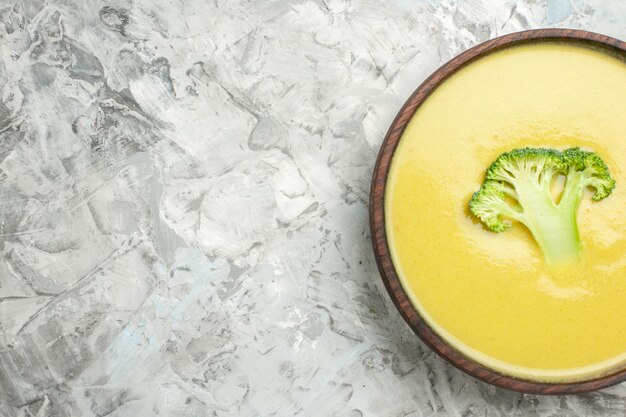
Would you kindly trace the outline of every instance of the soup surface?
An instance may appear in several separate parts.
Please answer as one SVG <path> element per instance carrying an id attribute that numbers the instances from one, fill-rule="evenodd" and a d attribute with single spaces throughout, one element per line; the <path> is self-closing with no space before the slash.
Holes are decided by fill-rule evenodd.
<path id="1" fill-rule="evenodd" d="M 541 42 L 504 49 L 473 62 L 441 84 L 416 112 L 396 149 L 388 179 L 385 201 L 386 227 L 393 261 L 404 287 L 424 320 L 450 344 L 470 358 L 505 374 L 540 381 L 568 381 L 583 380 L 609 373 L 626 364 L 626 62 L 606 53 L 576 44 Z M 584 251 L 580 264 L 556 269 L 548 267 L 530 233 L 519 223 L 501 234 L 490 233 L 468 212 L 468 202 L 473 192 L 480 188 L 486 168 L 501 153 L 525 146 L 564 149 L 576 146 L 597 152 L 608 165 L 617 185 L 611 197 L 594 203 L 589 189 L 578 210 L 578 224 Z"/>

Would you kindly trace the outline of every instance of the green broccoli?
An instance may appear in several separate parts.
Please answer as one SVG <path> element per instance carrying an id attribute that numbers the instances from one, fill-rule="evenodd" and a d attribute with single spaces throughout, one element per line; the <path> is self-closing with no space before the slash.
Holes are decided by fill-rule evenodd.
<path id="1" fill-rule="evenodd" d="M 548 264 L 553 264 L 579 260 L 582 248 L 577 225 L 577 210 L 585 188 L 590 187 L 596 189 L 592 199 L 597 202 L 610 195 L 616 184 L 610 175 L 608 167 L 597 154 L 572 147 L 562 152 L 553 149 L 535 148 L 525 148 L 510 151 L 499 156 L 486 171 L 486 177 L 480 189 L 474 193 L 469 203 L 470 212 L 480 219 L 490 231 L 498 233 L 504 231 L 510 227 L 508 220 L 515 220 L 525 225 L 530 231 L 541 249 Z M 565 185 L 558 201 L 553 198 L 551 189 L 554 177 L 560 175 L 565 176 Z"/>

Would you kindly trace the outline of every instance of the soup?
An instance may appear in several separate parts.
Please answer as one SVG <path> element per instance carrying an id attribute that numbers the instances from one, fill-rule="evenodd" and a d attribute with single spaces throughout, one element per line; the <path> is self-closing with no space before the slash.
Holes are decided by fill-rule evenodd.
<path id="1" fill-rule="evenodd" d="M 537 42 L 498 51 L 472 62 L 442 83 L 420 107 L 406 128 L 392 160 L 385 197 L 385 222 L 393 262 L 403 286 L 422 317 L 445 341 L 466 356 L 503 374 L 538 381 L 553 382 L 586 380 L 612 372 L 626 364 L 626 162 L 626 63 L 619 58 L 583 45 L 551 42 Z M 592 190 L 587 190 L 578 210 L 578 226 L 583 246 L 582 260 L 573 266 L 549 267 L 528 230 L 516 222 L 506 233 L 491 233 L 468 212 L 468 201 L 484 180 L 485 170 L 498 155 L 516 148 L 541 147 L 562 150 L 576 146 L 595 152 L 606 162 L 617 185 L 611 196 L 600 202 L 591 201 Z"/>

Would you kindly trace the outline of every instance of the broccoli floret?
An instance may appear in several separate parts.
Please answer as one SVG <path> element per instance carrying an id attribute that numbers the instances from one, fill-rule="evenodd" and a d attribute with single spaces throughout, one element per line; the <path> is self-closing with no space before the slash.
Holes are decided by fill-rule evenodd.
<path id="1" fill-rule="evenodd" d="M 579 260 L 582 248 L 577 225 L 577 210 L 585 188 L 590 187 L 596 189 L 592 199 L 598 201 L 608 197 L 615 187 L 615 181 L 610 175 L 608 167 L 597 154 L 576 148 L 568 149 L 562 152 L 553 149 L 535 148 L 525 148 L 514 150 L 500 155 L 487 170 L 484 182 L 479 190 L 474 193 L 469 203 L 471 213 L 480 219 L 490 231 L 498 233 L 510 228 L 510 220 L 518 221 L 529 229 L 543 253 L 547 263 L 552 264 Z M 556 175 L 565 175 L 565 185 L 558 201 L 553 198 L 551 188 Z"/>

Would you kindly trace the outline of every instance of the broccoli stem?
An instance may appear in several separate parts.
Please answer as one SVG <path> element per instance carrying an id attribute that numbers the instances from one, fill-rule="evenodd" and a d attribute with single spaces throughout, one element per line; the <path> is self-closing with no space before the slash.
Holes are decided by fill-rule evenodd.
<path id="1" fill-rule="evenodd" d="M 584 189 L 582 176 L 574 174 L 567 181 L 559 203 L 554 202 L 549 189 L 549 185 L 539 184 L 534 181 L 519 181 L 516 187 L 518 201 L 524 210 L 520 220 L 531 232 L 542 251 L 547 263 L 552 264 L 576 261 L 580 259 L 582 248 L 578 230 L 576 216 L 579 203 Z"/>
<path id="2" fill-rule="evenodd" d="M 528 220 L 526 224 L 540 247 L 548 264 L 554 264 L 568 262 L 579 261 L 582 247 L 579 236 L 575 215 L 569 210 L 559 210 L 558 208 L 554 210 L 545 211 L 538 215 L 534 213 L 527 216 Z"/>

